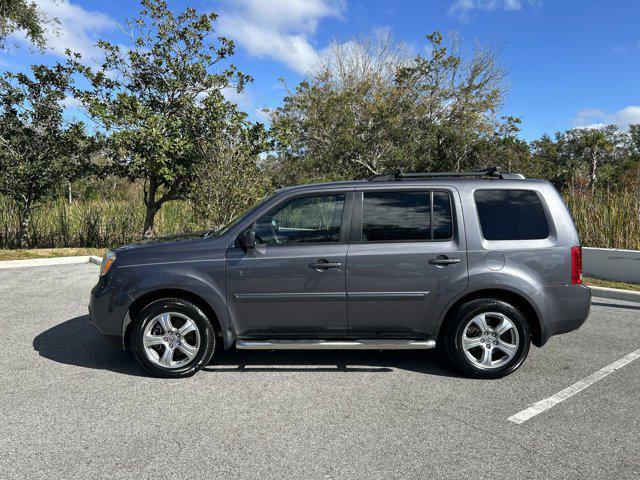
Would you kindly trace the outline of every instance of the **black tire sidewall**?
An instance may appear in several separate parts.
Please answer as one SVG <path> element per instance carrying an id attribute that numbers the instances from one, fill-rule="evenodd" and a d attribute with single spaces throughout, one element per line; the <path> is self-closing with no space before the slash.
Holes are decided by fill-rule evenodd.
<path id="1" fill-rule="evenodd" d="M 516 308 L 505 301 L 493 299 L 481 299 L 466 303 L 459 308 L 446 329 L 445 336 L 445 349 L 450 359 L 460 371 L 470 376 L 478 378 L 501 378 L 517 370 L 525 360 L 530 349 L 531 337 L 529 325 L 524 315 Z M 520 344 L 515 355 L 508 363 L 497 369 L 487 370 L 477 368 L 467 358 L 462 347 L 462 332 L 468 321 L 475 316 L 490 311 L 502 313 L 508 317 L 517 329 L 520 340 Z"/>
<path id="2" fill-rule="evenodd" d="M 193 303 L 177 298 L 165 298 L 153 302 L 143 309 L 137 316 L 132 327 L 130 338 L 131 349 L 136 359 L 145 370 L 152 375 L 167 378 L 179 378 L 191 376 L 209 362 L 215 350 L 216 344 L 216 336 L 213 326 L 204 313 Z M 191 362 L 184 366 L 176 369 L 163 368 L 148 359 L 144 350 L 143 341 L 144 330 L 150 321 L 158 315 L 167 311 L 182 313 L 192 319 L 198 328 L 202 347 L 198 353 Z"/>

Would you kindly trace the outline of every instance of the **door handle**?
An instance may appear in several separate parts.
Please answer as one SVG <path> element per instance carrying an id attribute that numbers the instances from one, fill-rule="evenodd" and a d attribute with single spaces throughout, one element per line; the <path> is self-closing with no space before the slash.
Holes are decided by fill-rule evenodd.
<path id="1" fill-rule="evenodd" d="M 459 258 L 449 258 L 444 255 L 440 255 L 435 258 L 428 261 L 428 263 L 433 265 L 440 266 L 445 266 L 459 263 L 463 260 Z"/>
<path id="2" fill-rule="evenodd" d="M 331 268 L 335 268 L 339 267 L 343 264 L 339 262 L 329 262 L 325 259 L 321 259 L 316 262 L 312 263 L 309 264 L 309 268 L 320 270 L 325 270 Z"/>

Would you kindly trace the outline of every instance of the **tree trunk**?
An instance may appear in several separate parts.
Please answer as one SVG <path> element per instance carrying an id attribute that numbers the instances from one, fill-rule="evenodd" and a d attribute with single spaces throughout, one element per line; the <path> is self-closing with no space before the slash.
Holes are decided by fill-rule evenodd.
<path id="1" fill-rule="evenodd" d="M 71 205 L 72 201 L 72 188 L 70 180 L 68 183 L 68 204 Z"/>
<path id="2" fill-rule="evenodd" d="M 597 157 L 594 155 L 592 158 L 590 166 L 590 171 L 589 178 L 590 176 L 589 185 L 592 191 L 596 190 L 595 189 L 596 182 L 597 178 Z"/>
<path id="3" fill-rule="evenodd" d="M 20 248 L 25 249 L 29 248 L 29 233 L 28 229 L 30 224 L 31 214 L 31 206 L 28 204 L 23 207 L 20 217 L 20 221 L 19 238 Z"/>
<path id="4" fill-rule="evenodd" d="M 153 236 L 153 231 L 155 215 L 159 208 L 156 202 L 156 198 L 158 187 L 157 181 L 153 176 L 149 180 L 148 190 L 145 181 L 144 196 L 144 200 L 146 207 L 146 213 L 143 228 L 143 238 L 149 238 Z"/>
<path id="5" fill-rule="evenodd" d="M 597 178 L 597 173 L 598 153 L 598 149 L 594 147 L 592 154 L 590 166 L 589 181 L 589 186 L 593 192 L 595 189 Z"/>
<path id="6" fill-rule="evenodd" d="M 153 236 L 153 232 L 155 216 L 158 210 L 155 205 L 155 201 L 151 204 L 147 204 L 146 208 L 146 212 L 143 229 L 143 234 L 144 238 L 150 238 Z"/>

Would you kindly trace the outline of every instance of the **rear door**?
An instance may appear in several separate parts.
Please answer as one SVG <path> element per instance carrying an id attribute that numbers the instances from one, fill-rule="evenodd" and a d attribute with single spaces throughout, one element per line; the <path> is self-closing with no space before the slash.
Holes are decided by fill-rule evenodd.
<path id="1" fill-rule="evenodd" d="M 421 338 L 430 336 L 434 331 L 440 312 L 449 301 L 468 286 L 467 258 L 459 196 L 453 187 L 435 187 L 431 188 L 403 185 L 392 189 L 381 187 L 364 189 L 355 193 L 350 243 L 347 258 L 347 306 L 350 335 L 357 337 Z"/>

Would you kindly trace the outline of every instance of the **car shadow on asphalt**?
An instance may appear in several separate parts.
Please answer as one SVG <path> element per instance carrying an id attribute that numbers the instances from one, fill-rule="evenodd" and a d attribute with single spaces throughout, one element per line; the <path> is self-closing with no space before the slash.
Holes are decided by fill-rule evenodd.
<path id="1" fill-rule="evenodd" d="M 439 352 L 415 350 L 407 351 L 256 351 L 237 350 L 233 348 L 225 352 L 219 349 L 211 362 L 203 371 L 208 372 L 323 372 L 356 373 L 362 372 L 385 373 L 402 370 L 438 376 L 457 377 L 461 376 L 448 363 Z M 94 327 L 90 325 L 88 315 L 81 315 L 54 326 L 37 335 L 33 341 L 33 348 L 43 357 L 56 362 L 86 368 L 105 370 L 133 376 L 146 376 L 145 372 L 139 367 L 130 353 L 111 346 Z"/>
<path id="2" fill-rule="evenodd" d="M 213 372 L 324 372 L 353 373 L 367 372 L 376 373 L 385 373 L 402 370 L 438 376 L 461 377 L 446 361 L 439 352 L 415 350 L 407 351 L 341 351 L 337 350 L 315 351 L 250 351 L 232 349 L 218 356 L 214 356 L 212 362 L 202 371 Z"/>
<path id="3" fill-rule="evenodd" d="M 137 376 L 145 376 L 144 372 L 136 363 L 130 354 L 109 345 L 99 332 L 90 324 L 88 315 L 82 315 L 63 322 L 46 330 L 35 337 L 33 341 L 33 348 L 43 357 L 55 362 L 93 369 L 108 370 L 118 373 Z"/>

